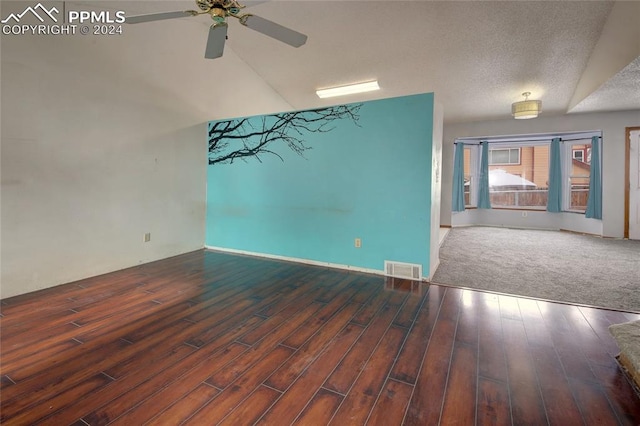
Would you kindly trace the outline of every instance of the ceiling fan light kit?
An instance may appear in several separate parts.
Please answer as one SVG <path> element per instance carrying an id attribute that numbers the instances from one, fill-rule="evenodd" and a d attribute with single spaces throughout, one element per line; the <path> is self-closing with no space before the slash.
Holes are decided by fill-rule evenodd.
<path id="1" fill-rule="evenodd" d="M 261 17 L 250 14 L 240 15 L 241 10 L 246 7 L 235 0 L 196 0 L 196 4 L 201 11 L 188 10 L 190 11 L 167 12 L 125 17 L 125 23 L 131 24 L 209 14 L 213 22 L 209 31 L 205 53 L 205 58 L 214 59 L 222 56 L 227 35 L 227 25 L 226 18 L 230 16 L 238 19 L 242 25 L 294 47 L 300 47 L 306 43 L 307 36 L 298 32 Z"/>
<path id="2" fill-rule="evenodd" d="M 346 95 L 352 94 L 361 93 L 378 90 L 380 89 L 377 79 L 373 81 L 353 84 L 342 86 L 323 89 L 316 90 L 316 93 L 319 98 L 327 98 Z"/>
<path id="3" fill-rule="evenodd" d="M 512 114 L 515 119 L 527 119 L 536 118 L 542 110 L 542 102 L 539 100 L 529 100 L 528 97 L 532 94 L 529 92 L 525 92 L 521 95 L 525 97 L 525 100 L 523 101 L 516 102 L 512 104 Z"/>

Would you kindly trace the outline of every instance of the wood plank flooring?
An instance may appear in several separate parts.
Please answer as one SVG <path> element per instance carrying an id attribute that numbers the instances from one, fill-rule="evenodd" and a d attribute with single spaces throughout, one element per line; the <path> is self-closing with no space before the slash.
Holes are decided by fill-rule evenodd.
<path id="1" fill-rule="evenodd" d="M 202 424 L 413 425 L 534 425 L 555 424 L 640 425 L 640 401 L 614 361 L 618 348 L 606 329 L 610 324 L 640 319 L 640 315 L 553 303 L 209 251 L 204 250 L 2 301 L 1 321 L 0 423 L 7 425 L 144 425 Z"/>

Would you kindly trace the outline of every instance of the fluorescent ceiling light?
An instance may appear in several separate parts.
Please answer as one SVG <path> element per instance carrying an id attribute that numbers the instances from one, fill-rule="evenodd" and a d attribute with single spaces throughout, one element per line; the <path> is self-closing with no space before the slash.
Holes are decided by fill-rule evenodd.
<path id="1" fill-rule="evenodd" d="M 351 94 L 367 92 L 381 89 L 380 88 L 376 79 L 375 81 L 366 82 L 331 88 L 316 90 L 316 94 L 321 98 L 326 98 L 346 95 Z"/>

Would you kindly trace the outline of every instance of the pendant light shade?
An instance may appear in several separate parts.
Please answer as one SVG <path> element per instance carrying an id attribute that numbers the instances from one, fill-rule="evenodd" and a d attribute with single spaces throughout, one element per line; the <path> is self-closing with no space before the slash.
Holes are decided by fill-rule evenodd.
<path id="1" fill-rule="evenodd" d="M 512 104 L 512 114 L 515 119 L 529 119 L 537 117 L 541 111 L 541 104 L 542 104 L 540 100 L 528 100 L 528 96 L 532 94 L 529 92 L 525 92 L 522 94 L 525 98 L 525 101 L 516 102 Z"/>

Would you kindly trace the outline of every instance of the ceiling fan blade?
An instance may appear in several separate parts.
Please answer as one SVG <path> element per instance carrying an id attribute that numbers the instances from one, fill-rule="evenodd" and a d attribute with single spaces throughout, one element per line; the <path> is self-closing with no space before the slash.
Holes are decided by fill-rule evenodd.
<path id="1" fill-rule="evenodd" d="M 244 25 L 263 34 L 290 45 L 294 47 L 299 47 L 305 44 L 308 36 L 261 17 L 254 15 L 246 15 L 239 21 Z"/>
<path id="2" fill-rule="evenodd" d="M 150 14 L 133 16 L 127 16 L 125 19 L 125 23 L 132 24 L 153 21 L 161 20 L 178 18 L 190 16 L 194 16 L 195 12 L 191 11 L 177 11 L 175 12 L 166 12 Z"/>
<path id="3" fill-rule="evenodd" d="M 210 59 L 214 59 L 222 56 L 224 48 L 228 26 L 225 22 L 220 24 L 212 25 L 210 28 L 207 42 L 205 54 L 205 58 Z"/>
<path id="4" fill-rule="evenodd" d="M 270 0 L 246 0 L 241 3 L 247 7 L 253 7 L 258 5 L 264 3 L 268 2 Z"/>

